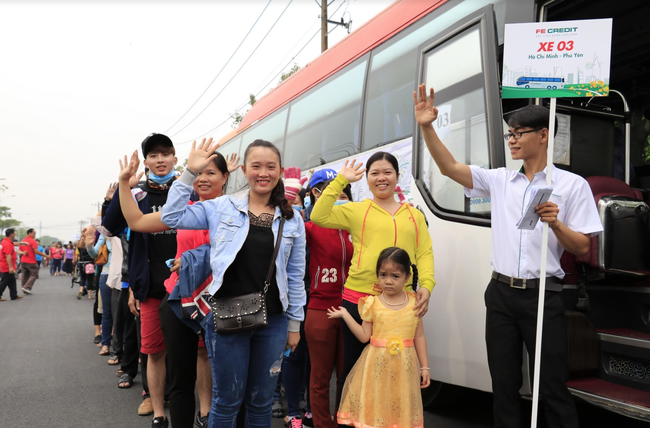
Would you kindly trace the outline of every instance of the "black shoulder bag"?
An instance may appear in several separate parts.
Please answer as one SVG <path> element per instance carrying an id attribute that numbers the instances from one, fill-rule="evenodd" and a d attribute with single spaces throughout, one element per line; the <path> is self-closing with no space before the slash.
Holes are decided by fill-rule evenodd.
<path id="1" fill-rule="evenodd" d="M 221 334 L 233 333 L 239 331 L 255 329 L 268 325 L 266 301 L 266 295 L 272 280 L 273 270 L 280 246 L 285 218 L 281 217 L 277 238 L 264 286 L 263 292 L 252 293 L 238 296 L 219 298 L 212 296 L 210 300 L 214 323 L 215 332 Z"/>

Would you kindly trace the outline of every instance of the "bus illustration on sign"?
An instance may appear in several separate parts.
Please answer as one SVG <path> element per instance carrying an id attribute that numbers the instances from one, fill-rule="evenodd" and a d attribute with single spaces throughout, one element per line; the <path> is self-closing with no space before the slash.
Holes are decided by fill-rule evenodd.
<path id="1" fill-rule="evenodd" d="M 523 87 L 527 89 L 532 88 L 545 88 L 549 90 L 561 89 L 564 88 L 564 83 L 565 79 L 558 77 L 546 77 L 542 76 L 538 77 L 522 76 L 517 79 L 516 84 L 519 87 Z"/>

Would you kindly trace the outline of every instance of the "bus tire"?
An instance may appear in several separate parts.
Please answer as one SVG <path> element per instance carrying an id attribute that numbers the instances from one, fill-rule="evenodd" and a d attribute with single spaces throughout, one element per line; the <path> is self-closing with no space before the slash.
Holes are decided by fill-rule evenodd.
<path id="1" fill-rule="evenodd" d="M 421 390 L 423 407 L 431 409 L 438 409 L 447 407 L 456 404 L 460 401 L 464 388 L 458 386 L 445 383 L 438 381 L 431 380 L 430 386 Z"/>
<path id="2" fill-rule="evenodd" d="M 549 85 L 548 87 L 547 85 L 547 89 L 550 90 L 553 88 Z"/>
<path id="3" fill-rule="evenodd" d="M 525 88 L 528 89 L 530 88 L 530 85 L 525 85 Z"/>
<path id="4" fill-rule="evenodd" d="M 557 88 L 557 86 L 553 86 L 553 88 L 551 89 L 556 90 Z"/>

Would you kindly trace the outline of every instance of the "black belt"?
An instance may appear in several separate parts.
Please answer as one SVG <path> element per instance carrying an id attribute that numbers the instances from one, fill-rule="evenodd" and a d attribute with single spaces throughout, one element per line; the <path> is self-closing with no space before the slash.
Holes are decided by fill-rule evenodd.
<path id="1" fill-rule="evenodd" d="M 539 286 L 539 278 L 530 279 L 511 277 L 504 275 L 494 271 L 491 278 L 506 284 L 513 288 L 524 289 L 537 289 Z M 562 291 L 563 287 L 560 279 L 556 277 L 551 276 L 546 278 L 546 284 L 545 289 L 549 291 L 554 291 L 558 292 Z"/>

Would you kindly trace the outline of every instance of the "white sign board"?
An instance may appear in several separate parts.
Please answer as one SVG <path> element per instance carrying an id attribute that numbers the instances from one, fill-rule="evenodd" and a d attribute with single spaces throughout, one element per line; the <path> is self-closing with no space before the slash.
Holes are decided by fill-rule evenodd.
<path id="1" fill-rule="evenodd" d="M 536 23 L 506 24 L 505 29 L 502 91 L 502 98 L 548 98 L 608 96 L 609 90 L 612 18 L 589 20 L 560 21 Z"/>

